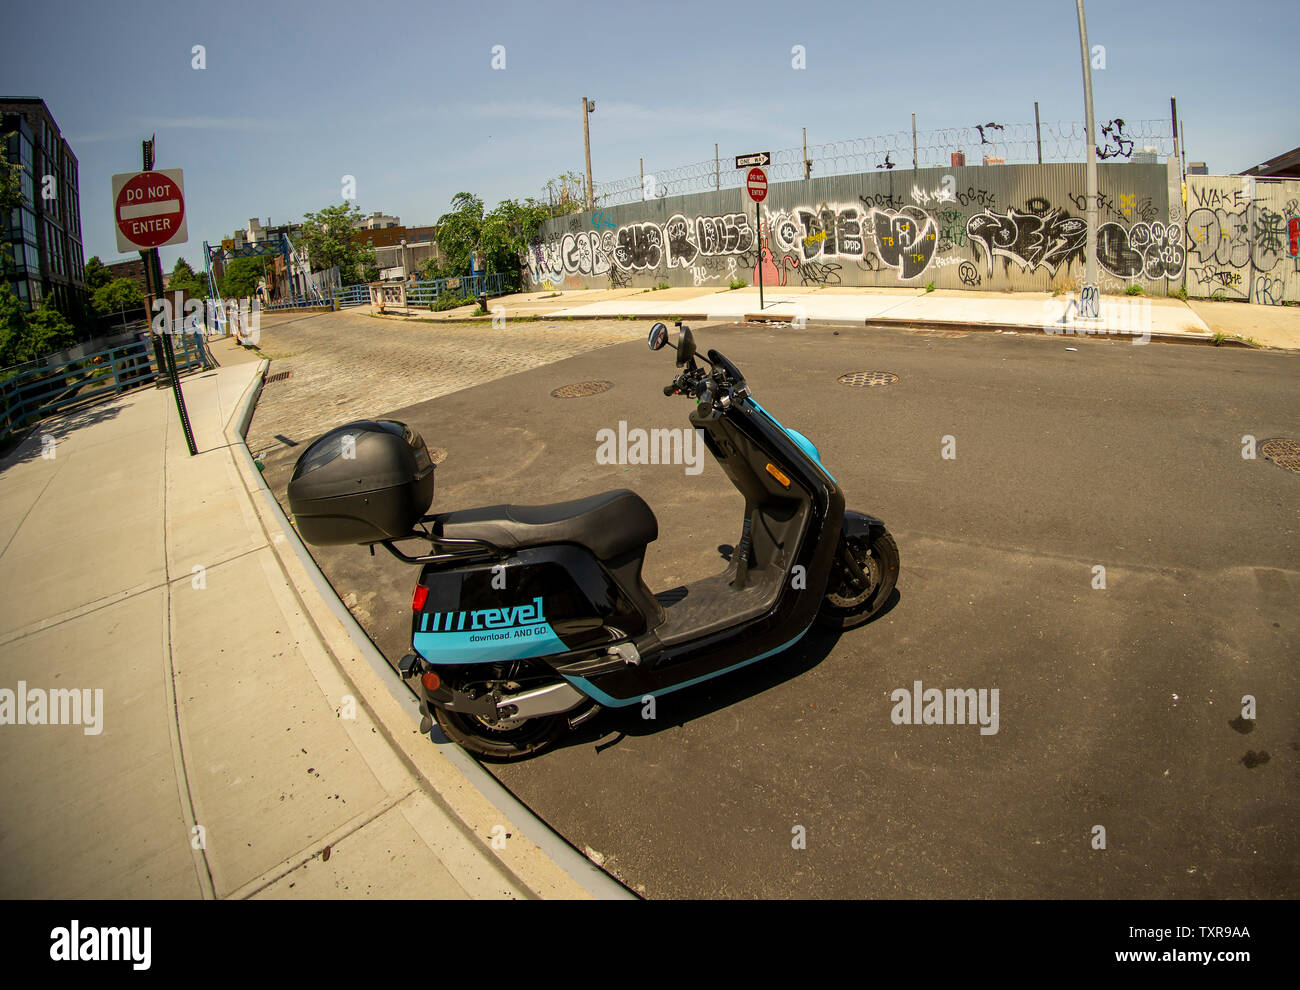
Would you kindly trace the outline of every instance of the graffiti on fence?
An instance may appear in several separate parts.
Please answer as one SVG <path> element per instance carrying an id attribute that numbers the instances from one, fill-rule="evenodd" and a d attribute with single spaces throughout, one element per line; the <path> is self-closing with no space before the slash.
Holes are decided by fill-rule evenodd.
<path id="1" fill-rule="evenodd" d="M 821 287 L 829 285 L 840 285 L 841 281 L 839 273 L 842 265 L 833 263 L 825 263 L 809 260 L 799 264 L 798 269 L 803 285 L 815 285 Z"/>
<path id="2" fill-rule="evenodd" d="M 923 273 L 933 258 L 938 245 L 938 230 L 934 220 L 921 207 L 907 206 L 898 211 L 872 209 L 871 218 L 880 259 L 887 265 L 897 270 L 901 280 L 913 279 Z"/>
<path id="3" fill-rule="evenodd" d="M 1004 258 L 1004 270 L 1013 262 L 1026 272 L 1042 267 L 1053 277 L 1062 264 L 1082 256 L 1087 234 L 1086 221 L 1073 217 L 1059 207 L 1035 212 L 1024 212 L 1012 207 L 1004 214 L 985 212 L 972 216 L 966 225 L 973 247 L 982 248 L 986 259 L 987 274 L 992 277 L 994 256 Z M 1044 202 L 1039 200 L 1031 205 L 1038 207 Z"/>
<path id="4" fill-rule="evenodd" d="M 823 204 L 815 209 L 797 209 L 787 212 L 779 212 L 772 217 L 771 226 L 778 247 L 786 251 L 798 251 L 801 262 L 820 257 L 862 257 L 865 250 L 863 212 L 855 205 L 844 206 Z"/>
<path id="5" fill-rule="evenodd" d="M 1158 222 L 1153 223 L 1139 222 L 1126 229 L 1122 224 L 1115 222 L 1103 223 L 1098 231 L 1098 262 L 1105 271 L 1122 279 L 1144 278 L 1148 279 L 1175 278 L 1181 276 L 1186 254 L 1182 246 L 1183 231 L 1180 226 Z"/>

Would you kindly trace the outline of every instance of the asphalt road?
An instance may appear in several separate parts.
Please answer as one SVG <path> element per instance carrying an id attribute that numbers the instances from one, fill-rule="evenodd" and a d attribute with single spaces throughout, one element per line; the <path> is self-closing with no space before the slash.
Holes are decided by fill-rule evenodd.
<path id="1" fill-rule="evenodd" d="M 814 632 L 789 651 L 707 685 L 663 697 L 652 723 L 638 709 L 601 715 L 561 747 L 525 763 L 490 767 L 502 782 L 576 846 L 595 852 L 618 878 L 651 897 L 1294 897 L 1300 894 L 1300 675 L 1300 477 L 1262 458 L 1243 459 L 1243 438 L 1300 437 L 1300 356 L 1231 349 L 973 333 L 956 339 L 899 331 L 694 327 L 702 350 L 716 346 L 740 366 L 766 409 L 816 442 L 852 507 L 883 517 L 899 543 L 903 567 L 893 608 L 869 625 L 836 637 Z M 595 431 L 607 427 L 685 427 L 688 402 L 662 396 L 673 361 L 636 343 L 616 344 L 394 411 L 376 394 L 374 411 L 410 422 L 448 455 L 438 470 L 434 512 L 504 501 L 538 504 L 622 486 L 638 490 L 656 511 L 661 531 L 647 558 L 646 581 L 657 590 L 722 569 L 717 547 L 736 542 L 743 503 L 713 462 L 695 477 L 678 466 L 597 465 Z M 360 548 L 314 549 L 327 575 L 390 660 L 407 651 L 413 569 Z M 983 736 L 976 725 L 894 725 L 891 693 L 919 681 L 926 687 L 999 689 L 999 732 Z M 552 388 L 593 378 L 614 382 L 609 392 L 581 399 L 551 399 Z M 299 446 L 269 455 L 266 475 L 280 499 Z M 854 389 L 835 381 L 852 371 L 888 371 L 900 377 L 892 386 Z M 1244 695 L 1256 699 L 1257 719 L 1240 719 Z M 792 848 L 796 825 L 806 830 L 806 849 Z M 955 439 L 956 458 L 941 457 L 945 436 Z M 1105 567 L 1105 590 L 1094 589 L 1096 566 Z"/>

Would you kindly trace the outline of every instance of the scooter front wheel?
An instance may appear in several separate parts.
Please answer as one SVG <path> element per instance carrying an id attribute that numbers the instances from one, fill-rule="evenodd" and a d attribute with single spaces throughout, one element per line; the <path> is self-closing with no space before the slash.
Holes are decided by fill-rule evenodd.
<path id="1" fill-rule="evenodd" d="M 872 541 L 853 538 L 841 542 L 817 620 L 823 626 L 841 630 L 851 629 L 866 623 L 879 613 L 891 596 L 896 585 L 900 566 L 899 550 L 891 534 L 884 530 Z M 846 553 L 851 556 L 854 567 L 843 557 Z"/>
<path id="2" fill-rule="evenodd" d="M 567 729 L 566 715 L 549 715 L 509 722 L 500 722 L 495 726 L 476 716 L 453 712 L 434 707 L 435 719 L 449 738 L 473 754 L 486 759 L 505 762 L 526 758 L 536 754 L 553 744 Z"/>

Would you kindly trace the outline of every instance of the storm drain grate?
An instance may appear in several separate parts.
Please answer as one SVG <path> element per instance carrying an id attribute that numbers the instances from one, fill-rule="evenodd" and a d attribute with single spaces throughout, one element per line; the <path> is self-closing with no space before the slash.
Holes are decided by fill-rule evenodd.
<path id="1" fill-rule="evenodd" d="M 599 394 L 612 388 L 612 383 L 608 381 L 596 380 L 565 385 L 552 391 L 550 395 L 556 398 L 569 398 L 584 397 Z"/>
<path id="2" fill-rule="evenodd" d="M 860 388 L 890 385 L 899 381 L 899 377 L 892 373 L 876 371 L 852 372 L 841 376 L 837 379 L 838 383 L 849 387 Z"/>
<path id="3" fill-rule="evenodd" d="M 268 376 L 266 379 L 266 384 L 287 380 L 289 378 L 293 375 L 293 371 L 289 370 Z"/>
<path id="4" fill-rule="evenodd" d="M 1272 438 L 1264 441 L 1260 448 L 1264 456 L 1279 466 L 1294 473 L 1300 474 L 1300 441 L 1288 438 Z"/>

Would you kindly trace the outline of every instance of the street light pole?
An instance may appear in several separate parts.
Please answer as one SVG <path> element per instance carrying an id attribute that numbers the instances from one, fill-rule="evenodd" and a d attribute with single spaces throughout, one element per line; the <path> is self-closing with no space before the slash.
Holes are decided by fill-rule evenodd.
<path id="1" fill-rule="evenodd" d="M 584 128 L 584 136 L 586 167 L 586 210 L 593 210 L 593 191 L 590 144 L 588 116 L 595 110 L 595 103 L 584 96 L 582 100 Z"/>
<path id="2" fill-rule="evenodd" d="M 1086 220 L 1087 230 L 1086 239 L 1085 284 L 1080 296 L 1080 313 L 1085 318 L 1096 318 L 1099 314 L 1099 293 L 1097 263 L 1097 214 L 1098 180 L 1090 57 L 1083 0 L 1076 0 L 1080 39 L 1085 102 L 1085 120 L 1087 151 L 1086 174 L 1086 193 L 1087 197 Z"/>

